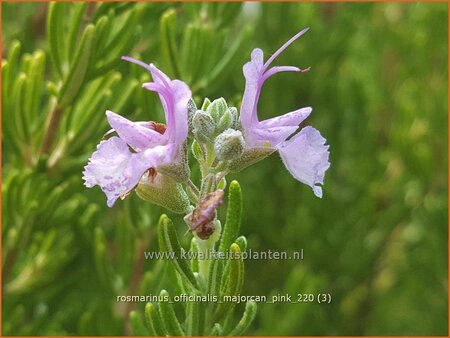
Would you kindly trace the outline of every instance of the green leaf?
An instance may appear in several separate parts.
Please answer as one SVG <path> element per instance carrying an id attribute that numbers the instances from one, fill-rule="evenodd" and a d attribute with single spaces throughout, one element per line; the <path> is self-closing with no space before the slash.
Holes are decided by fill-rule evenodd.
<path id="1" fill-rule="evenodd" d="M 158 228 L 158 235 L 159 243 L 161 250 L 169 253 L 173 252 L 175 256 L 171 261 L 180 275 L 187 279 L 193 287 L 198 289 L 198 285 L 194 275 L 187 262 L 181 256 L 181 247 L 177 236 L 176 231 L 172 222 L 164 213 L 160 218 Z"/>
<path id="2" fill-rule="evenodd" d="M 225 290 L 224 291 L 224 296 L 231 296 L 231 297 L 239 295 L 242 289 L 243 284 L 244 280 L 244 264 L 241 251 L 239 247 L 235 242 L 230 247 L 231 257 L 232 257 L 229 261 L 228 275 L 223 277 L 221 289 Z M 224 301 L 218 305 L 214 318 L 217 320 L 228 314 L 235 305 L 235 302 L 228 302 Z"/>
<path id="3" fill-rule="evenodd" d="M 195 140 L 194 140 L 191 147 L 192 152 L 195 158 L 199 161 L 203 161 L 204 159 L 204 155 L 201 148 L 200 144 Z"/>
<path id="4" fill-rule="evenodd" d="M 169 336 L 184 336 L 185 334 L 177 318 L 171 302 L 169 293 L 165 290 L 160 291 L 160 296 L 163 300 L 165 298 L 169 298 L 169 301 L 161 301 L 159 304 L 160 313 L 162 321 L 166 331 Z"/>
<path id="5" fill-rule="evenodd" d="M 242 214 L 243 203 L 242 198 L 242 192 L 240 186 L 238 182 L 234 180 L 230 183 L 228 197 L 228 204 L 227 211 L 226 220 L 219 247 L 219 251 L 223 252 L 230 247 L 231 243 L 233 243 L 238 236 L 241 222 Z"/>
<path id="6" fill-rule="evenodd" d="M 57 85 L 53 82 L 50 81 L 46 83 L 47 90 L 48 90 L 50 94 L 56 97 L 59 95 L 59 90 Z"/>
<path id="7" fill-rule="evenodd" d="M 253 35 L 253 30 L 250 26 L 246 26 L 228 49 L 213 69 L 209 72 L 207 77 L 203 79 L 201 83 L 198 84 L 198 89 L 208 87 L 208 90 L 213 90 L 217 88 L 217 86 L 221 84 L 221 79 L 225 78 L 227 72 L 237 66 L 240 62 L 245 52 L 248 48 L 251 39 Z"/>
<path id="8" fill-rule="evenodd" d="M 219 7 L 218 10 L 218 15 L 217 20 L 219 21 L 218 28 L 220 28 L 230 24 L 232 22 L 238 17 L 241 11 L 243 4 L 244 3 L 233 2 L 235 3 L 227 2 L 217 2 L 219 3 L 214 3 Z"/>
<path id="9" fill-rule="evenodd" d="M 43 80 L 45 71 L 45 53 L 39 50 L 34 53 L 32 58 L 31 63 L 30 69 L 27 75 L 27 81 L 25 89 L 24 108 L 26 121 L 31 121 L 29 123 L 36 120 L 37 114 L 40 108 L 40 102 L 42 87 Z"/>
<path id="10" fill-rule="evenodd" d="M 96 22 L 95 26 L 95 30 L 94 47 L 95 49 L 94 56 L 96 60 L 98 56 L 100 56 L 101 52 L 106 44 L 108 39 L 108 35 L 110 32 L 112 19 L 105 15 L 101 17 L 100 17 L 98 21 Z"/>
<path id="11" fill-rule="evenodd" d="M 133 34 L 122 42 L 119 42 L 120 49 L 115 51 L 111 51 L 110 54 L 115 56 L 108 60 L 98 67 L 90 74 L 89 78 L 92 79 L 100 76 L 112 70 L 120 64 L 124 60 L 121 60 L 120 56 L 129 54 L 132 48 L 139 40 L 142 32 L 142 26 L 138 26 L 133 30 Z"/>
<path id="12" fill-rule="evenodd" d="M 174 76 L 175 78 L 179 78 L 180 72 L 179 74 L 178 55 L 176 45 L 176 13 L 175 9 L 171 8 L 162 15 L 160 22 L 161 46 L 161 51 L 163 59 L 167 61 L 167 65 L 169 70 Z"/>
<path id="13" fill-rule="evenodd" d="M 140 90 L 140 83 L 138 80 L 134 79 L 130 79 L 130 80 L 124 83 L 122 81 L 122 86 L 120 90 L 121 95 L 117 95 L 113 97 L 109 104 L 110 104 L 111 108 L 112 111 L 122 111 L 125 106 L 131 97 L 139 87 Z"/>
<path id="14" fill-rule="evenodd" d="M 209 273 L 207 293 L 213 295 L 219 295 L 220 293 L 221 282 L 223 275 L 223 270 L 224 262 L 220 259 L 216 259 L 212 261 L 212 262 Z"/>
<path id="15" fill-rule="evenodd" d="M 166 335 L 162 321 L 157 307 L 151 303 L 147 303 L 145 307 L 145 315 L 146 323 L 151 335 L 156 336 L 164 336 Z"/>
<path id="16" fill-rule="evenodd" d="M 213 329 L 211 335 L 214 336 L 223 336 L 223 330 L 220 324 L 219 323 L 215 323 L 213 327 Z"/>
<path id="17" fill-rule="evenodd" d="M 82 86 L 83 86 L 86 74 L 91 61 L 92 44 L 94 36 L 95 27 L 91 24 L 86 27 L 82 36 L 80 44 L 73 62 L 70 67 L 70 69 L 61 89 L 59 100 L 59 106 L 64 107 L 69 106 L 78 94 Z"/>
<path id="18" fill-rule="evenodd" d="M 214 44 L 220 43 L 220 39 L 216 39 L 215 36 L 216 35 L 212 27 L 208 24 L 204 24 L 199 27 L 198 33 L 198 46 L 196 52 L 196 57 L 194 61 L 192 72 L 192 81 L 195 85 L 201 78 L 205 74 L 209 73 L 210 69 L 207 66 L 212 64 L 212 60 L 211 60 L 214 56 L 214 50 L 219 47 Z M 219 37 L 221 36 L 217 34 Z"/>
<path id="19" fill-rule="evenodd" d="M 94 15 L 94 21 L 97 21 L 101 16 L 106 15 L 109 13 L 114 13 L 115 7 L 117 7 L 118 3 L 110 2 L 97 2 L 96 5 L 96 9 Z"/>
<path id="20" fill-rule="evenodd" d="M 250 301 L 246 303 L 245 310 L 242 318 L 237 325 L 228 335 L 231 336 L 240 336 L 246 331 L 253 321 L 256 315 L 257 310 L 257 306 L 256 302 L 252 301 Z"/>
<path id="21" fill-rule="evenodd" d="M 197 24 L 189 23 L 185 29 L 180 55 L 181 60 L 182 72 L 181 76 L 185 82 L 190 83 L 194 82 L 193 75 L 195 72 L 196 61 L 199 55 L 198 51 L 200 47 L 199 34 L 200 29 Z"/>
<path id="22" fill-rule="evenodd" d="M 4 112 L 8 109 L 9 105 L 5 103 L 11 103 L 11 97 L 15 79 L 17 75 L 19 66 L 19 62 L 21 47 L 20 41 L 13 41 L 10 47 L 8 57 L 6 62 L 2 64 L 2 102 L 5 108 L 3 111 Z"/>
<path id="23" fill-rule="evenodd" d="M 188 301 L 186 307 L 186 320 L 185 324 L 186 330 L 186 334 L 189 336 L 202 336 L 204 330 L 205 310 L 203 301 Z M 194 296 L 199 296 L 201 295 L 197 290 L 190 294 Z"/>
<path id="24" fill-rule="evenodd" d="M 136 312 L 137 311 L 131 311 L 129 315 L 130 319 L 131 326 L 132 332 L 134 336 L 147 336 L 150 334 L 149 333 L 144 325 Z"/>
<path id="25" fill-rule="evenodd" d="M 15 113 L 12 117 L 14 124 L 15 130 L 17 133 L 16 137 L 24 143 L 28 143 L 27 142 L 29 135 L 29 130 L 23 106 L 25 97 L 24 93 L 24 89 L 26 84 L 27 76 L 21 72 L 16 81 L 14 86 L 12 95 L 13 99 L 13 104 L 12 111 Z"/>
<path id="26" fill-rule="evenodd" d="M 112 287 L 111 283 L 112 275 L 111 266 L 106 255 L 107 255 L 106 248 L 106 239 L 103 231 L 100 227 L 96 227 L 95 230 L 94 251 L 94 255 L 96 267 L 96 270 L 100 279 L 102 283 L 103 287 L 108 287 L 108 288 Z"/>
<path id="27" fill-rule="evenodd" d="M 72 2 L 72 11 L 68 26 L 69 30 L 67 38 L 68 44 L 68 52 L 69 62 L 72 61 L 72 55 L 74 57 L 77 44 L 78 35 L 83 18 L 89 3 L 87 2 Z"/>
<path id="28" fill-rule="evenodd" d="M 74 154 L 86 145 L 86 144 L 96 132 L 98 132 L 100 126 L 105 123 L 105 117 L 104 113 L 103 108 L 112 96 L 111 90 L 107 89 L 102 92 L 98 93 L 93 101 L 91 101 L 91 105 L 88 110 L 85 111 L 87 116 L 89 117 L 85 124 L 85 128 L 77 128 L 77 130 L 70 130 L 62 141 L 63 142 L 68 141 L 70 142 L 66 149 L 64 149 L 67 156 Z"/>
<path id="29" fill-rule="evenodd" d="M 104 120 L 105 116 L 104 108 L 106 101 L 101 97 L 105 96 L 109 97 L 108 93 L 111 94 L 111 90 L 117 85 L 122 78 L 122 75 L 118 72 L 114 72 L 88 85 L 83 92 L 83 96 L 84 100 L 79 100 L 67 120 L 67 131 L 73 131 L 74 137 L 78 138 L 79 133 L 85 133 L 86 129 L 92 125 L 96 116 L 100 115 Z M 98 123 L 93 127 L 98 128 Z"/>
<path id="30" fill-rule="evenodd" d="M 64 25 L 65 23 L 65 10 L 66 4 L 59 2 L 50 2 L 48 11 L 47 22 L 47 33 L 50 46 L 49 47 L 51 57 L 53 61 L 53 64 L 61 78 L 65 77 L 64 76 L 64 65 L 67 45 L 66 43 L 67 39 Z"/>
<path id="31" fill-rule="evenodd" d="M 96 53 L 102 55 L 104 57 L 98 58 L 103 61 L 95 67 L 89 77 L 92 78 L 97 77 L 112 69 L 122 61 L 120 57 L 129 53 L 132 47 L 133 47 L 141 33 L 141 27 L 137 25 L 140 11 L 140 7 L 136 5 L 135 9 L 129 13 L 125 20 L 115 21 L 110 24 L 113 26 L 117 24 L 117 22 L 123 22 L 122 24 L 115 34 L 110 39 L 109 43 L 101 50 L 97 48 Z M 109 58 L 105 58 L 104 55 L 104 51 L 106 51 Z"/>
<path id="32" fill-rule="evenodd" d="M 191 268 L 193 272 L 198 272 L 199 270 L 199 263 L 197 257 L 196 259 L 198 252 L 198 246 L 197 246 L 195 237 L 193 237 L 191 241 L 191 245 L 190 250 L 192 253 L 193 254 L 191 262 Z"/>
<path id="33" fill-rule="evenodd" d="M 236 244 L 238 244 L 242 252 L 244 252 L 246 251 L 248 246 L 247 244 L 247 240 L 245 236 L 239 236 L 235 241 Z"/>

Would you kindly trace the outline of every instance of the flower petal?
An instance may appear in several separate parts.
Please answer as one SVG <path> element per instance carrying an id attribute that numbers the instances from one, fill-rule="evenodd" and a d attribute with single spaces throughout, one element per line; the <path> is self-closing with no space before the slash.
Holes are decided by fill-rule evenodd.
<path id="1" fill-rule="evenodd" d="M 174 144 L 163 145 L 157 146 L 153 148 L 149 148 L 135 155 L 139 158 L 139 160 L 145 163 L 151 164 L 151 167 L 158 168 L 158 166 L 166 165 L 170 163 L 178 161 L 179 151 L 178 153 L 179 146 Z"/>
<path id="2" fill-rule="evenodd" d="M 322 198 L 322 188 L 317 184 L 323 184 L 325 172 L 330 167 L 328 145 L 325 145 L 326 139 L 322 137 L 319 131 L 309 126 L 304 128 L 297 134 L 289 140 L 282 143 L 277 147 L 284 164 L 293 177 L 305 184 L 311 186 L 316 196 Z"/>
<path id="3" fill-rule="evenodd" d="M 243 71 L 246 81 L 245 90 L 243 96 L 240 112 L 240 119 L 243 126 L 245 129 L 251 128 L 252 125 L 258 121 L 257 116 L 256 104 L 257 104 L 262 84 L 258 84 L 262 75 L 263 59 L 263 51 L 257 48 L 252 51 L 251 56 L 251 61 L 247 62 L 243 67 Z"/>
<path id="4" fill-rule="evenodd" d="M 256 128 L 251 130 L 250 136 L 250 140 L 246 143 L 252 146 L 260 146 L 269 141 L 272 147 L 276 147 L 279 143 L 284 141 L 292 134 L 298 129 L 298 126 L 282 126 L 278 127 L 272 127 Z"/>
<path id="5" fill-rule="evenodd" d="M 169 87 L 165 87 L 160 83 L 146 83 L 143 85 L 146 89 L 157 92 L 159 95 L 165 112 L 167 127 L 165 134 L 172 143 L 181 144 L 186 140 L 188 133 L 188 112 L 187 105 L 191 97 L 191 92 L 188 86 L 184 82 L 177 80 L 172 80 Z"/>
<path id="6" fill-rule="evenodd" d="M 146 163 L 135 154 L 130 152 L 126 143 L 118 137 L 112 137 L 110 139 L 100 142 L 85 168 L 83 178 L 87 187 L 91 187 L 99 185 L 107 197 L 107 204 L 111 208 L 117 199 L 131 190 L 135 187 L 144 173 L 152 164 Z"/>
<path id="7" fill-rule="evenodd" d="M 133 122 L 111 111 L 106 111 L 106 115 L 109 123 L 111 126 L 117 133 L 121 139 L 138 152 L 146 148 L 166 143 L 167 138 L 153 129 L 149 128 L 145 122 Z"/>
<path id="8" fill-rule="evenodd" d="M 173 114 L 173 123 L 171 124 L 167 123 L 169 130 L 169 137 L 174 143 L 179 144 L 184 143 L 188 135 L 188 103 L 192 95 L 191 91 L 186 83 L 178 80 L 172 81 L 172 86 L 171 90 L 174 103 L 174 108 L 173 113 L 169 111 L 167 115 Z"/>
<path id="9" fill-rule="evenodd" d="M 248 131 L 256 127 L 259 121 L 257 114 L 257 106 L 262 87 L 264 83 L 268 78 L 276 73 L 289 71 L 300 72 L 305 71 L 295 66 L 278 66 L 267 69 L 270 65 L 280 53 L 286 49 L 293 42 L 306 32 L 310 28 L 306 28 L 298 33 L 287 42 L 270 57 L 266 63 L 264 63 L 263 52 L 261 49 L 254 49 L 251 55 L 251 61 L 245 64 L 243 68 L 243 72 L 246 80 L 245 88 L 240 111 L 240 119 L 243 129 Z M 281 126 L 278 124 L 270 125 L 276 121 L 269 121 L 268 125 L 272 127 Z"/>
<path id="10" fill-rule="evenodd" d="M 309 116 L 312 111 L 312 107 L 305 107 L 285 114 L 283 115 L 261 121 L 259 125 L 261 127 L 268 128 L 272 127 L 291 126 L 297 126 L 301 123 Z"/>
<path id="11" fill-rule="evenodd" d="M 188 111 L 187 106 L 192 94 L 190 89 L 186 83 L 178 80 L 172 80 L 162 71 L 152 64 L 147 64 L 139 60 L 126 56 L 121 58 L 123 59 L 139 65 L 150 71 L 154 82 L 144 83 L 143 87 L 149 90 L 157 92 L 159 94 L 165 113 L 167 127 L 165 134 L 172 143 L 181 144 L 186 140 L 188 133 Z"/>

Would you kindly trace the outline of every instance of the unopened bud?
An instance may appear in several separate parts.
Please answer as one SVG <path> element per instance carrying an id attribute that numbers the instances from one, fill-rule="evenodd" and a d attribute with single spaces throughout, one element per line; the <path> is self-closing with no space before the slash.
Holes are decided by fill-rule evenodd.
<path id="1" fill-rule="evenodd" d="M 241 132 L 233 129 L 228 129 L 215 138 L 215 141 L 214 147 L 216 158 L 221 161 L 226 160 L 232 160 L 240 157 L 244 149 L 245 142 L 243 136 Z"/>
<path id="2" fill-rule="evenodd" d="M 188 102 L 187 106 L 188 112 L 188 123 L 190 134 L 191 137 L 192 135 L 192 131 L 193 129 L 192 124 L 192 120 L 194 115 L 197 110 L 197 107 L 194 100 L 191 98 Z"/>
<path id="3" fill-rule="evenodd" d="M 212 141 L 213 136 L 215 129 L 215 123 L 211 116 L 207 113 L 203 111 L 197 110 L 193 117 L 192 123 L 193 133 L 194 137 L 201 143 L 208 143 Z"/>
<path id="4" fill-rule="evenodd" d="M 232 127 L 233 122 L 233 117 L 229 109 L 228 108 L 222 116 L 221 116 L 217 125 L 216 131 L 216 135 L 221 133 L 226 130 Z"/>
<path id="5" fill-rule="evenodd" d="M 236 107 L 230 107 L 228 110 L 230 113 L 232 117 L 232 123 L 230 127 L 231 128 L 235 129 L 239 129 L 238 126 L 239 119 L 238 116 L 238 111 Z"/>
<path id="6" fill-rule="evenodd" d="M 228 107 L 228 106 L 225 99 L 224 98 L 220 98 L 215 100 L 208 106 L 207 112 L 212 116 L 212 117 L 216 123 L 218 123 L 223 114 L 227 111 Z"/>

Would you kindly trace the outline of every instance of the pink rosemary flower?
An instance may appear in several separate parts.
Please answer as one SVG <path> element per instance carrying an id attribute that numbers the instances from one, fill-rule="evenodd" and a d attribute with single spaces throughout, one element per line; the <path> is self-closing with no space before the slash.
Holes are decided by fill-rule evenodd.
<path id="1" fill-rule="evenodd" d="M 183 160 L 181 153 L 188 134 L 188 112 L 187 107 L 191 94 L 189 87 L 182 81 L 169 79 L 169 77 L 152 64 L 149 65 L 129 57 L 123 57 L 123 59 L 137 64 L 149 70 L 154 82 L 144 83 L 143 87 L 159 94 L 165 113 L 166 125 L 150 122 L 133 122 L 110 111 L 105 112 L 109 123 L 118 136 L 114 136 L 99 143 L 96 150 L 85 167 L 83 178 L 87 187 L 99 186 L 106 195 L 108 207 L 112 207 L 116 200 L 120 197 L 126 196 L 139 182 L 145 173 L 149 171 L 148 177 L 152 176 L 159 167 L 174 164 Z"/>
<path id="2" fill-rule="evenodd" d="M 293 66 L 276 66 L 269 68 L 272 62 L 291 44 L 310 29 L 306 28 L 295 35 L 279 49 L 264 63 L 263 51 L 257 48 L 252 51 L 251 60 L 242 67 L 246 82 L 240 113 L 240 119 L 244 134 L 247 149 L 265 147 L 270 147 L 279 152 L 284 164 L 293 177 L 305 184 L 311 186 L 316 196 L 322 197 L 322 189 L 319 185 L 323 184 L 325 171 L 329 168 L 330 164 L 328 160 L 329 156 L 328 145 L 325 145 L 326 141 L 317 130 L 309 126 L 302 129 L 296 134 L 290 138 L 298 129 L 300 124 L 307 118 L 312 111 L 312 107 L 306 107 L 272 118 L 259 122 L 257 111 L 257 106 L 262 87 L 265 81 L 274 74 L 281 72 L 302 72 L 307 71 Z"/>

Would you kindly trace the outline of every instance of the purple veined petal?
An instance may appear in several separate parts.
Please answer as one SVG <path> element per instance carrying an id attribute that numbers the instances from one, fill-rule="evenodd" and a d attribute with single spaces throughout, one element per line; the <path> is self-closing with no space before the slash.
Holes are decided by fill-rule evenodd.
<path id="1" fill-rule="evenodd" d="M 106 111 L 106 115 L 109 123 L 111 126 L 117 133 L 121 139 L 138 152 L 146 148 L 166 143 L 167 139 L 165 136 L 152 129 L 145 126 L 145 122 L 133 122 L 111 111 Z"/>
<path id="2" fill-rule="evenodd" d="M 313 190 L 315 195 L 320 198 L 322 197 L 322 189 L 319 185 L 323 184 L 325 172 L 330 166 L 329 159 L 329 146 L 325 144 L 327 140 L 322 137 L 319 131 L 309 126 L 304 128 L 297 134 L 289 140 L 281 143 L 277 147 L 283 162 L 285 166 L 294 178 L 303 183 L 310 186 Z"/>
<path id="3" fill-rule="evenodd" d="M 100 142 L 96 150 L 92 155 L 83 173 L 83 178 L 87 187 L 92 187 L 98 184 L 107 197 L 107 205 L 111 208 L 119 197 L 127 193 L 135 187 L 144 173 L 152 164 L 145 161 L 129 151 L 127 144 L 120 138 L 115 136 L 107 140 Z"/>
<path id="4" fill-rule="evenodd" d="M 289 46 L 296 40 L 304 34 L 309 30 L 309 27 L 305 28 L 295 35 L 284 44 L 267 60 L 263 66 L 263 71 L 265 71 L 276 58 Z"/>
<path id="5" fill-rule="evenodd" d="M 252 141 L 258 141 L 260 142 L 255 142 L 260 144 L 266 142 L 270 142 L 272 147 L 276 147 L 280 143 L 284 141 L 298 129 L 298 126 L 280 126 L 276 127 L 255 128 L 251 130 L 251 137 L 250 137 Z"/>
<path id="6" fill-rule="evenodd" d="M 297 126 L 301 123 L 310 115 L 312 111 L 312 107 L 306 107 L 287 113 L 283 115 L 274 117 L 260 122 L 259 126 L 263 128 L 279 127 L 284 126 Z"/>

